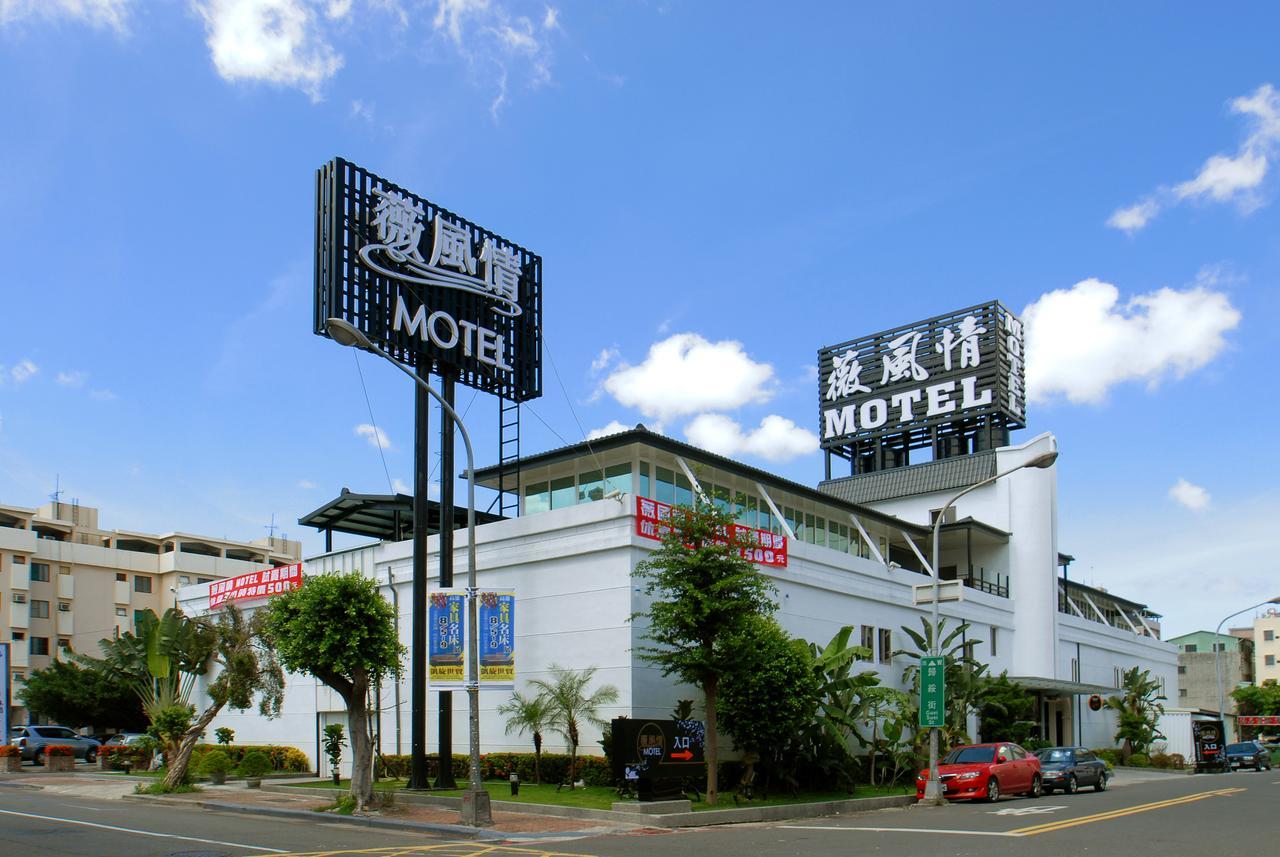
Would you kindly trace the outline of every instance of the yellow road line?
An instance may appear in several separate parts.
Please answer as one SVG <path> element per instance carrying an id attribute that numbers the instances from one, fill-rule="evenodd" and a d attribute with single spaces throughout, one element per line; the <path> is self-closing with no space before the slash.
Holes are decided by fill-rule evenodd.
<path id="1" fill-rule="evenodd" d="M 1191 803 L 1212 797 L 1226 796 L 1245 790 L 1241 788 L 1228 788 L 1208 791 L 1172 799 L 1128 807 L 1076 818 L 1062 820 L 1013 830 L 1011 834 L 1025 836 L 1051 832 L 1075 826 L 1118 818 L 1134 814 Z"/>

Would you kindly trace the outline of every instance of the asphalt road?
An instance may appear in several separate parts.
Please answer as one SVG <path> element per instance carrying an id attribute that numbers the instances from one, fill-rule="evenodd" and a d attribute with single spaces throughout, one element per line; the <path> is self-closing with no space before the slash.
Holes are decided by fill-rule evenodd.
<path id="1" fill-rule="evenodd" d="M 0 789 L 0 857 L 242 857 L 248 855 L 399 857 L 536 857 L 695 854 L 710 857 L 814 857 L 848 853 L 885 855 L 966 855 L 1127 853 L 1165 857 L 1254 857 L 1275 852 L 1280 825 L 1280 771 L 1218 775 L 1156 777 L 1102 793 L 1058 794 L 1038 799 L 1005 798 L 996 804 L 953 804 L 945 807 L 886 810 L 833 818 L 667 832 L 645 831 L 556 842 L 480 843 L 399 831 L 373 829 L 325 820 L 293 820 L 231 814 L 121 800 L 106 801 L 6 788 Z"/>

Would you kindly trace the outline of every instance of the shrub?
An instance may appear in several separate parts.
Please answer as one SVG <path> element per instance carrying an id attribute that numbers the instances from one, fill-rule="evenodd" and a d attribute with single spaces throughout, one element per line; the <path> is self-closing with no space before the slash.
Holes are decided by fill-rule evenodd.
<path id="1" fill-rule="evenodd" d="M 1091 752 L 1110 766 L 1114 766 L 1120 764 L 1120 753 L 1118 749 L 1114 748 L 1103 748 L 1101 749 L 1093 749 Z"/>
<path id="2" fill-rule="evenodd" d="M 534 782 L 534 753 L 489 753 L 480 756 L 481 778 L 506 781 L 513 770 L 523 783 Z M 577 774 L 587 785 L 612 785 L 611 771 L 604 757 L 578 755 L 577 760 Z M 569 755 L 543 753 L 540 759 L 543 783 L 562 783 L 568 775 Z M 407 755 L 381 755 L 379 774 L 387 777 L 406 778 L 410 771 L 411 757 Z M 461 784 L 469 778 L 469 756 L 455 753 L 452 757 L 452 767 L 455 779 Z M 431 754 L 427 756 L 428 777 L 434 781 L 438 771 L 438 755 Z"/>
<path id="3" fill-rule="evenodd" d="M 240 774 L 247 778 L 259 778 L 272 770 L 271 762 L 267 754 L 259 750 L 255 750 L 246 754 L 240 762 L 238 768 Z"/>
<path id="4" fill-rule="evenodd" d="M 225 752 L 218 750 L 211 750 L 203 755 L 199 763 L 198 770 L 202 775 L 223 774 L 229 773 L 233 766 L 230 759 Z"/>
<path id="5" fill-rule="evenodd" d="M 106 754 L 108 768 L 112 770 L 122 770 L 127 763 L 131 768 L 144 770 L 150 767 L 152 756 L 152 751 L 144 746 L 130 745 L 110 749 Z"/>
<path id="6" fill-rule="evenodd" d="M 228 727 L 220 727 L 215 730 L 215 737 L 218 743 L 227 746 L 234 740 L 234 730 Z"/>
<path id="7" fill-rule="evenodd" d="M 1151 754 L 1150 759 L 1151 766 L 1157 768 L 1182 768 L 1186 766 L 1185 758 L 1180 754 L 1174 753 L 1158 752 Z"/>
<path id="8" fill-rule="evenodd" d="M 1151 767 L 1152 765 L 1151 757 L 1146 754 L 1140 753 L 1135 753 L 1130 756 L 1127 764 L 1131 767 Z"/>
<path id="9" fill-rule="evenodd" d="M 296 773 L 310 771 L 310 763 L 305 753 L 295 747 L 279 745 L 248 745 L 224 746 L 201 744 L 194 749 L 193 754 L 203 754 L 213 750 L 219 750 L 225 752 L 233 765 L 239 765 L 245 756 L 254 751 L 261 751 L 268 759 L 271 770 Z"/>
<path id="10" fill-rule="evenodd" d="M 17 746 L 11 745 L 0 745 L 0 758 L 20 756 L 21 752 Z"/>
<path id="11" fill-rule="evenodd" d="M 63 745 L 51 744 L 44 747 L 44 751 L 47 756 L 54 757 L 71 757 L 75 756 L 75 747 L 68 745 Z"/>

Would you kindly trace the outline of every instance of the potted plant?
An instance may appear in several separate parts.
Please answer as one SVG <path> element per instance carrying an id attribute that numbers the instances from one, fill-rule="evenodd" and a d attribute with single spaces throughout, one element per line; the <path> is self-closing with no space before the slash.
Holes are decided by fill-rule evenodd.
<path id="1" fill-rule="evenodd" d="M 42 751 L 44 753 L 49 772 L 68 772 L 74 770 L 75 760 L 75 747 L 68 745 L 49 744 L 45 746 Z"/>
<path id="2" fill-rule="evenodd" d="M 227 774 L 233 767 L 230 759 L 224 751 L 216 749 L 206 753 L 200 761 L 199 772 L 203 775 L 208 777 L 214 785 L 221 785 L 225 784 Z"/>
<path id="3" fill-rule="evenodd" d="M 271 762 L 263 752 L 255 750 L 246 754 L 239 764 L 239 775 L 246 777 L 247 788 L 259 788 L 261 784 L 261 777 L 272 769 Z"/>
<path id="4" fill-rule="evenodd" d="M 20 748 L 13 745 L 0 745 L 0 772 L 9 773 L 16 773 L 21 771 L 21 767 L 22 761 Z"/>

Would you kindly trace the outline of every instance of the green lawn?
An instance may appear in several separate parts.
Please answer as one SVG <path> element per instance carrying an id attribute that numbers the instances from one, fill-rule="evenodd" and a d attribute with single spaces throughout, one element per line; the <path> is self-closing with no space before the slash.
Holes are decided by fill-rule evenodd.
<path id="1" fill-rule="evenodd" d="M 483 783 L 492 799 L 512 802 L 610 810 L 615 802 L 621 800 L 612 787 L 589 786 L 581 789 L 557 791 L 554 785 L 539 786 L 529 783 L 521 783 L 518 796 L 511 796 L 508 782 L 492 781 Z M 905 787 L 880 787 L 860 786 L 853 796 L 842 790 L 804 793 L 794 799 L 788 795 L 770 795 L 768 800 L 743 801 L 739 806 L 768 806 L 840 800 L 888 795 L 899 795 L 909 793 Z M 337 787 L 330 780 L 323 783 L 290 783 L 289 787 L 345 790 L 350 788 L 350 780 L 344 780 Z M 719 805 L 711 808 L 703 800 L 692 804 L 694 811 L 735 807 L 731 792 L 722 792 Z M 398 779 L 388 780 L 384 779 L 374 785 L 378 790 L 393 791 L 405 788 L 406 781 Z M 434 796 L 455 797 L 461 796 L 462 790 L 433 790 L 426 793 Z"/>

